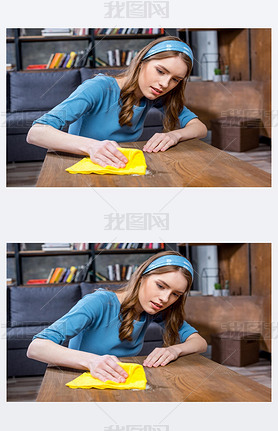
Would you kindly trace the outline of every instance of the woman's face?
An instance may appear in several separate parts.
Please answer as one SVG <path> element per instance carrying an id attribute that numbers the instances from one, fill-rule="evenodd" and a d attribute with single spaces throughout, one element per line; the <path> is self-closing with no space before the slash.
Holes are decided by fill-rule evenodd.
<path id="1" fill-rule="evenodd" d="M 138 306 L 137 311 L 140 313 L 144 311 L 150 314 L 155 314 L 165 309 L 174 303 L 178 298 L 184 294 L 188 287 L 188 283 L 181 271 L 173 271 L 161 274 L 154 274 L 142 279 L 138 296 Z"/>
<path id="2" fill-rule="evenodd" d="M 162 96 L 170 91 L 177 86 L 179 82 L 185 78 L 188 69 L 187 66 L 180 57 L 175 56 L 163 59 L 154 59 L 141 64 L 141 69 L 139 73 L 137 95 L 140 100 L 143 96 L 151 100 L 154 100 Z"/>

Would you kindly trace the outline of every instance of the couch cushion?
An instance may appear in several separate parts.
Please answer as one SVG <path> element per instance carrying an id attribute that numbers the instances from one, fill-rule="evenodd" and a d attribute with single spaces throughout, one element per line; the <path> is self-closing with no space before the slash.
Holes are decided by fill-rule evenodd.
<path id="1" fill-rule="evenodd" d="M 38 326 L 23 326 L 19 327 L 7 328 L 7 348 L 10 349 L 14 349 L 27 348 L 30 343 L 31 342 L 33 337 L 47 327 L 49 326 L 47 325 L 42 325 Z"/>
<path id="2" fill-rule="evenodd" d="M 102 288 L 106 289 L 113 290 L 113 291 L 119 289 L 119 288 L 124 286 L 124 283 L 115 284 L 111 283 L 89 283 L 83 282 L 80 284 L 81 292 L 81 296 L 84 297 L 84 296 L 93 292 L 97 289 Z"/>
<path id="3" fill-rule="evenodd" d="M 81 68 L 80 71 L 81 77 L 81 81 L 83 82 L 88 79 L 92 78 L 98 74 L 100 73 L 105 74 L 112 76 L 115 76 L 122 72 L 124 70 L 119 69 L 107 68 L 109 69 L 85 68 Z"/>
<path id="4" fill-rule="evenodd" d="M 144 125 L 145 127 L 156 126 L 162 126 L 163 122 L 163 113 L 156 108 L 154 107 L 150 109 L 147 114 Z"/>
<path id="5" fill-rule="evenodd" d="M 27 325 L 30 326 L 34 326 L 52 323 L 69 311 L 77 302 L 81 298 L 79 284 L 67 285 L 59 287 L 10 287 L 9 295 L 10 311 L 10 327 L 15 327 Z"/>
<path id="6" fill-rule="evenodd" d="M 67 70 L 69 71 L 45 72 L 10 72 L 10 112 L 27 111 L 48 111 L 68 97 L 77 87 L 81 83 L 79 70 Z"/>
<path id="7" fill-rule="evenodd" d="M 6 117 L 7 133 L 8 135 L 27 134 L 33 122 L 34 121 L 40 117 L 45 113 L 48 111 L 28 111 L 26 112 L 21 112 L 7 113 Z"/>
<path id="8" fill-rule="evenodd" d="M 161 326 L 157 323 L 156 322 L 152 322 L 148 327 L 144 338 L 144 341 L 153 341 L 162 340 L 163 338 L 163 330 Z"/>

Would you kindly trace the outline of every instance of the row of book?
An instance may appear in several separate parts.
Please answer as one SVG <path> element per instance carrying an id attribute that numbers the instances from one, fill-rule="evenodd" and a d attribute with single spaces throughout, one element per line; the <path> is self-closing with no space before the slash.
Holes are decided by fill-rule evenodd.
<path id="1" fill-rule="evenodd" d="M 69 68 L 76 68 L 85 67 L 87 63 L 88 58 L 92 49 L 92 43 L 91 41 L 86 49 L 77 52 L 73 51 L 69 53 L 59 53 L 59 52 L 51 54 L 48 61 L 46 65 L 46 69 Z"/>
<path id="2" fill-rule="evenodd" d="M 96 281 L 129 281 L 132 274 L 138 267 L 138 265 L 132 265 L 134 264 L 126 265 L 116 264 L 111 265 L 113 264 L 107 266 L 107 276 L 104 275 L 98 272 L 96 272 L 95 277 L 96 277 Z"/>
<path id="3" fill-rule="evenodd" d="M 44 36 L 48 37 L 59 36 L 85 36 L 89 34 L 89 28 L 45 28 L 41 30 L 41 35 Z"/>
<path id="4" fill-rule="evenodd" d="M 43 243 L 41 247 L 43 251 L 57 251 L 62 250 L 60 251 L 73 250 L 84 251 L 89 249 L 89 243 Z"/>
<path id="5" fill-rule="evenodd" d="M 144 249 L 148 250 L 148 249 L 152 250 L 157 249 L 164 249 L 165 245 L 165 243 L 96 243 L 95 246 L 95 250 L 111 250 L 132 249 Z"/>
<path id="6" fill-rule="evenodd" d="M 133 35 L 142 34 L 152 34 L 163 35 L 165 32 L 164 28 L 98 28 L 94 30 L 94 32 L 95 36 L 104 35 L 118 35 L 135 34 Z"/>
<path id="7" fill-rule="evenodd" d="M 77 266 L 71 266 L 70 268 L 64 267 L 55 267 L 51 269 L 47 279 L 39 280 L 29 280 L 26 284 L 53 284 L 62 283 L 81 282 L 86 281 L 88 274 L 92 267 L 93 261 L 92 256 L 87 263 L 83 265 Z"/>
<path id="8" fill-rule="evenodd" d="M 111 67 L 118 66 L 129 66 L 131 62 L 131 61 L 136 55 L 138 51 L 136 50 L 121 50 L 117 48 L 116 49 L 107 51 L 107 63 L 105 64 L 100 64 L 103 66 L 113 66 Z M 102 61 L 102 63 L 106 63 L 104 62 Z"/>
<path id="9" fill-rule="evenodd" d="M 92 50 L 93 45 L 91 41 L 85 50 L 77 51 L 79 52 L 72 51 L 68 53 L 67 52 L 63 53 L 60 52 L 52 53 L 49 58 L 47 64 L 40 64 L 28 65 L 26 69 L 28 70 L 33 69 L 61 69 L 78 68 L 85 67 Z"/>

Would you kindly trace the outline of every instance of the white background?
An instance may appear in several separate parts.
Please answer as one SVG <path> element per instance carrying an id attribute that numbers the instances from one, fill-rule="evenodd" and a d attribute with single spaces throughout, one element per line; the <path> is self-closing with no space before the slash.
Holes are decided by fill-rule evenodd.
<path id="1" fill-rule="evenodd" d="M 167 20 L 156 16 L 150 19 L 103 18 L 107 11 L 104 0 L 75 2 L 51 0 L 45 1 L 22 1 L 14 0 L 5 4 L 5 10 L 1 10 L 1 109 L 0 145 L 2 167 L 0 171 L 1 233 L 1 298 L 0 305 L 1 321 L 0 393 L 1 425 L 10 430 L 48 431 L 62 427 L 66 430 L 83 429 L 101 431 L 111 425 L 125 426 L 129 424 L 144 425 L 169 424 L 169 431 L 191 429 L 235 430 L 247 427 L 253 431 L 270 428 L 277 410 L 277 382 L 276 363 L 273 368 L 273 403 L 127 403 L 78 403 L 74 405 L 65 403 L 6 403 L 6 350 L 5 332 L 6 310 L 5 296 L 6 264 L 6 242 L 131 242 L 273 242 L 273 304 L 277 303 L 276 283 L 277 243 L 277 158 L 276 144 L 278 120 L 274 117 L 272 141 L 273 167 L 273 187 L 269 189 L 230 189 L 226 188 L 158 189 L 64 189 L 6 188 L 5 119 L 5 28 L 30 27 L 134 27 L 211 28 L 230 27 L 235 28 L 272 27 L 273 44 L 271 52 L 277 53 L 277 25 L 273 1 L 226 1 L 204 0 L 188 2 L 180 0 L 170 0 L 170 15 Z M 170 231 L 155 229 L 147 231 L 104 231 L 105 223 L 104 216 L 116 210 L 123 215 L 128 212 L 137 213 L 168 212 L 170 217 Z M 272 111 L 277 113 L 277 56 L 273 56 L 273 94 Z M 276 329 L 272 357 L 277 358 L 277 333 Z M 277 307 L 274 307 L 273 322 L 277 326 Z"/>

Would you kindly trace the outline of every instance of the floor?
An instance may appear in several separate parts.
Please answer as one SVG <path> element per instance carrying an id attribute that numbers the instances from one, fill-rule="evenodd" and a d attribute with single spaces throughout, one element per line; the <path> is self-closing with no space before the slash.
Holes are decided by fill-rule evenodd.
<path id="1" fill-rule="evenodd" d="M 32 402 L 36 401 L 36 400 L 43 377 L 44 376 L 34 376 L 32 377 L 23 377 L 9 378 L 7 384 L 7 402 Z M 271 364 L 269 360 L 262 358 L 260 358 L 259 362 L 245 367 L 227 367 L 232 370 L 270 388 L 271 388 Z M 211 357 L 210 348 L 204 355 L 209 358 Z"/>
<path id="2" fill-rule="evenodd" d="M 15 162 L 7 165 L 7 187 L 35 187 L 43 162 Z M 261 143 L 258 148 L 244 152 L 228 152 L 228 153 L 261 169 L 271 174 L 271 149 L 270 145 L 265 144 Z M 210 143 L 210 136 L 208 133 L 208 137 L 203 141 Z"/>

